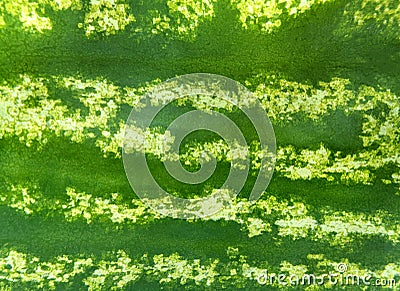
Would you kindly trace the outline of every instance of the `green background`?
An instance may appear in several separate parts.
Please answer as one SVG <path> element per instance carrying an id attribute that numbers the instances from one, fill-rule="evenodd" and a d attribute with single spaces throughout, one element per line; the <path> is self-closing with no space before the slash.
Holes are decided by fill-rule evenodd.
<path id="1" fill-rule="evenodd" d="M 104 262 L 118 261 L 120 249 L 139 266 L 137 279 L 125 281 L 124 288 L 135 290 L 182 289 L 226 289 L 286 288 L 278 285 L 262 286 L 244 271 L 246 264 L 277 273 L 301 272 L 297 266 L 315 274 L 334 272 L 338 263 L 346 263 L 350 271 L 367 272 L 378 277 L 400 280 L 399 251 L 399 147 L 399 104 L 400 48 L 399 29 L 400 1 L 311 1 L 309 9 L 290 15 L 290 8 L 301 7 L 300 1 L 259 2 L 265 9 L 255 16 L 240 17 L 258 5 L 256 1 L 219 1 L 203 2 L 203 15 L 190 7 L 199 7 L 191 1 L 133 1 L 117 2 L 136 19 L 117 31 L 94 20 L 94 32 L 85 35 L 91 10 L 101 13 L 117 9 L 117 4 L 98 6 L 88 1 L 69 2 L 65 9 L 54 8 L 51 1 L 12 2 L 3 0 L 0 4 L 3 23 L 0 29 L 0 74 L 2 107 L 0 145 L 0 287 L 6 290 L 41 289 L 78 290 L 90 287 L 108 289 L 116 285 L 127 271 L 121 268 L 113 273 L 108 266 L 104 276 L 95 270 Z M 70 201 L 67 189 L 91 195 L 90 206 L 80 205 L 89 212 L 95 198 L 107 199 L 128 209 L 141 206 L 129 185 L 117 150 L 106 150 L 95 141 L 104 139 L 104 130 L 115 134 L 134 106 L 115 97 L 126 93 L 126 86 L 139 97 L 154 84 L 179 75 L 199 72 L 223 75 L 242 83 L 264 100 L 274 126 L 278 148 L 291 148 L 296 155 L 282 154 L 270 185 L 262 198 L 272 211 L 271 215 L 261 206 L 244 206 L 247 210 L 226 219 L 188 221 L 159 217 L 146 208 L 137 212 L 138 220 L 126 219 L 118 223 L 109 219 L 110 214 L 92 214 L 90 221 L 83 216 L 84 211 L 70 217 L 66 215 Z M 114 99 L 117 107 L 102 126 L 86 125 L 81 138 L 73 139 L 73 131 L 60 127 L 60 131 L 33 126 L 18 131 L 18 123 L 31 122 L 38 116 L 28 110 L 43 107 L 42 100 L 53 100 L 66 109 L 62 117 L 84 121 L 92 114 L 99 116 L 98 109 Z M 330 151 L 329 165 L 342 158 L 351 157 L 346 170 L 326 170 L 327 166 L 310 162 L 302 150 L 317 151 L 322 146 Z M 207 267 L 217 259 L 216 274 L 204 275 L 213 280 L 194 278 L 200 271 L 186 273 L 172 266 L 184 261 L 186 271 L 196 260 Z M 34 8 L 36 15 L 49 19 L 52 29 L 42 29 L 21 20 L 26 7 Z M 73 262 L 81 258 L 92 258 L 94 263 L 70 278 L 56 280 L 73 269 Z M 249 235 L 251 220 L 257 217 L 270 226 L 255 235 Z M 53 263 L 39 280 L 27 278 L 44 262 Z M 83 89 L 62 86 L 63 77 L 89 84 Z M 296 218 L 312 217 L 318 226 L 314 228 L 302 225 Z M 28 265 L 9 261 L 13 251 L 23 255 Z M 112 95 L 110 87 L 102 94 L 98 86 L 102 82 L 114 85 L 118 94 Z M 95 95 L 94 111 L 78 98 Z M 307 216 L 295 215 L 285 210 L 301 208 L 298 203 L 307 208 Z M 274 98 L 302 105 L 296 110 L 275 102 Z M 312 176 L 289 169 L 291 165 L 299 168 L 312 167 Z M 168 17 L 168 27 L 157 27 L 154 18 Z M 329 224 L 326 216 L 336 217 L 333 231 L 320 226 Z M 54 264 L 66 255 L 73 261 L 58 267 Z M 107 278 L 98 285 L 87 283 L 87 278 Z M 153 259 L 161 253 L 164 257 L 164 269 Z M 322 104 L 344 99 L 339 105 L 322 108 Z M 217 185 L 225 175 L 223 168 L 214 178 Z M 188 28 L 198 18 L 196 26 L 180 34 L 178 27 Z M 380 124 L 392 125 L 391 132 L 383 133 Z M 189 18 L 179 12 L 179 6 L 188 7 Z M 320 103 L 313 101 L 318 92 L 326 94 Z M 269 21 L 278 25 L 266 30 L 261 25 Z M 24 201 L 23 187 L 35 202 Z M 368 121 L 368 115 L 377 120 L 376 131 Z M 205 3 L 213 3 L 213 15 L 207 17 L 208 7 Z M 286 229 L 278 220 L 295 223 Z M 249 182 L 240 197 L 245 197 L 253 178 Z M 363 136 L 372 137 L 372 143 L 363 142 Z M 267 197 L 276 197 L 278 205 L 273 204 Z M 322 110 L 313 115 L 313 106 Z M 19 114 L 11 115 L 9 110 L 16 110 Z M 201 135 L 191 141 L 201 142 Z M 344 286 L 328 286 L 338 290 Z M 42 131 L 44 139 L 36 135 Z M 56 116 L 45 120 L 57 120 Z"/>

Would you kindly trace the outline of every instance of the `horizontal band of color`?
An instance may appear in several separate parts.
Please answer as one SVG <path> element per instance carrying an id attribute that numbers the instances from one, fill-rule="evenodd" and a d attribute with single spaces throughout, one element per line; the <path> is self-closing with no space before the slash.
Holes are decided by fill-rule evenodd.
<path id="1" fill-rule="evenodd" d="M 225 221 L 233 221 L 239 224 L 249 237 L 257 236 L 267 232 L 271 232 L 273 227 L 277 227 L 277 235 L 282 236 L 287 236 L 295 239 L 306 238 L 317 241 L 326 241 L 333 245 L 354 240 L 359 236 L 372 236 L 382 237 L 394 243 L 399 243 L 400 226 L 394 222 L 399 219 L 396 214 L 381 210 L 369 214 L 330 210 L 323 208 L 319 209 L 316 214 L 310 214 L 307 206 L 303 202 L 279 199 L 267 192 L 267 197 L 254 203 L 244 199 L 236 199 L 228 206 L 204 220 Z M 4 193 L 0 199 L 0 203 L 23 212 L 28 215 L 35 214 L 58 213 L 64 215 L 67 221 L 84 220 L 89 224 L 105 219 L 117 225 L 126 223 L 131 224 L 146 224 L 156 220 L 165 219 L 162 215 L 146 206 L 144 202 L 138 199 L 133 199 L 130 204 L 122 204 L 117 202 L 119 193 L 112 193 L 109 198 L 97 197 L 93 194 L 78 191 L 70 187 L 66 189 L 66 200 L 47 199 L 38 190 L 20 186 L 12 186 L 8 193 Z M 260 214 L 255 219 L 253 213 Z"/>
<path id="2" fill-rule="evenodd" d="M 309 278 L 309 275 L 320 278 L 324 274 L 331 274 L 338 279 L 340 275 L 376 278 L 390 280 L 394 285 L 400 273 L 400 266 L 395 263 L 390 263 L 378 269 L 369 269 L 357 263 L 351 262 L 347 259 L 342 262 L 328 259 L 324 254 L 311 254 L 307 256 L 308 266 L 314 266 L 312 271 L 305 264 L 293 264 L 287 261 L 281 261 L 279 265 L 272 266 L 266 262 L 256 265 L 240 254 L 239 249 L 234 247 L 229 247 L 226 251 L 229 260 L 224 263 L 217 259 L 186 259 L 177 253 L 169 255 L 157 254 L 153 256 L 146 254 L 134 258 L 129 256 L 125 251 L 121 250 L 106 254 L 102 260 L 89 256 L 81 256 L 77 257 L 65 255 L 58 256 L 48 261 L 43 260 L 30 254 L 11 249 L 2 251 L 0 258 L 0 287 L 15 286 L 35 288 L 51 290 L 62 286 L 75 284 L 81 288 L 85 285 L 90 290 L 119 290 L 128 286 L 132 286 L 141 279 L 167 286 L 182 286 L 188 284 L 194 284 L 200 286 L 226 287 L 252 284 L 253 288 L 266 283 L 261 280 L 263 276 L 275 276 L 282 273 L 291 278 Z M 324 281 L 324 284 L 308 283 L 318 290 L 323 290 L 328 286 L 335 286 L 334 281 Z M 268 283 L 276 287 L 287 288 L 284 284 L 267 280 Z M 385 286 L 389 288 L 396 286 Z"/>
<path id="3" fill-rule="evenodd" d="M 390 92 L 379 92 L 370 87 L 364 87 L 357 92 L 346 89 L 350 81 L 336 79 L 329 83 L 321 83 L 327 90 L 314 89 L 307 85 L 279 80 L 282 87 L 291 88 L 288 93 L 277 89 L 273 92 L 264 85 L 255 93 L 266 98 L 259 98 L 269 112 L 279 112 L 288 119 L 300 111 L 310 118 L 315 118 L 341 107 L 350 112 L 361 112 L 364 116 L 362 138 L 365 150 L 341 158 L 338 153 L 333 154 L 323 146 L 318 150 L 309 150 L 295 151 L 292 147 L 280 148 L 278 152 L 276 170 L 293 179 L 325 178 L 329 180 L 333 179 L 332 173 L 341 173 L 341 180 L 348 180 L 360 183 L 370 183 L 373 179 L 370 169 L 376 169 L 391 163 L 400 164 L 399 148 L 396 142 L 400 126 L 399 108 L 398 97 Z M 122 105 L 137 106 L 145 92 L 159 81 L 140 88 L 120 88 L 104 80 L 93 80 L 83 81 L 72 78 L 56 78 L 52 81 L 59 87 L 68 89 L 76 95 L 69 101 L 76 100 L 82 108 L 72 109 L 65 105 L 66 101 L 49 96 L 48 87 L 43 79 L 34 80 L 26 76 L 21 78 L 21 83 L 13 87 L 1 86 L 0 137 L 16 136 L 29 146 L 33 143 L 45 144 L 52 135 L 69 137 L 72 141 L 80 143 L 87 139 L 95 139 L 95 144 L 107 155 L 112 154 L 119 157 L 123 140 L 125 123 L 117 117 Z M 165 140 L 165 134 L 150 130 L 146 132 L 138 131 L 138 141 L 145 132 L 147 134 L 142 150 L 160 157 L 159 146 L 154 146 Z M 204 145 L 196 145 L 183 156 L 189 164 L 198 163 L 196 158 L 204 148 Z M 205 146 L 218 154 L 229 152 L 222 143 L 216 144 L 209 143 Z M 227 104 L 210 103 L 200 98 L 195 105 L 203 110 L 208 106 L 218 108 Z M 370 113 L 377 104 L 384 104 L 388 110 L 378 117 Z M 256 158 L 252 165 L 255 170 L 261 166 L 256 160 L 263 152 L 252 151 L 251 155 Z M 389 176 L 385 181 L 389 183 L 399 181 Z M 283 162 L 290 159 L 290 166 Z M 351 100 L 354 105 L 346 107 Z M 278 115 L 271 114 L 276 118 L 281 119 Z M 392 174 L 398 177 L 398 172 Z M 36 103 L 33 108 L 31 102 Z M 317 163 L 316 158 L 320 159 Z"/>

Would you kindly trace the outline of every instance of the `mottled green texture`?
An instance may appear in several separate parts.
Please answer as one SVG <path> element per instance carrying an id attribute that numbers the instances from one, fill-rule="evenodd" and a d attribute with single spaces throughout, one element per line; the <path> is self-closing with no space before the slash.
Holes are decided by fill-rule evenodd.
<path id="1" fill-rule="evenodd" d="M 206 1 L 50 0 L 22 1 L 2 0 L 0 7 L 0 290 L 45 289 L 65 290 L 127 288 L 131 290 L 187 289 L 202 290 L 234 289 L 253 290 L 260 286 L 256 279 L 263 271 L 301 274 L 333 272 L 339 263 L 345 263 L 350 271 L 400 281 L 399 250 L 400 194 L 400 56 L 399 1 L 374 0 L 340 1 L 273 1 L 210 0 Z M 247 199 L 264 154 L 256 141 L 250 143 L 252 174 L 238 198 L 232 205 L 208 219 L 187 221 L 165 218 L 147 208 L 132 192 L 125 175 L 121 158 L 121 145 L 126 118 L 145 93 L 155 85 L 174 76 L 194 72 L 216 73 L 237 80 L 253 91 L 270 116 L 277 139 L 277 161 L 271 185 L 258 203 L 250 204 Z M 231 161 L 241 150 L 232 151 L 214 135 L 201 132 L 189 136 L 181 148 L 181 161 L 188 170 L 197 170 L 204 148 L 216 155 L 219 169 L 209 182 L 192 189 L 164 176 L 160 160 L 177 158 L 163 155 L 159 147 L 166 125 L 176 116 L 192 108 L 217 109 L 239 123 L 252 141 L 254 133 L 249 123 L 230 105 L 200 96 L 192 102 L 176 102 L 158 119 L 146 141 L 138 130 L 138 149 L 147 153 L 160 182 L 177 194 L 188 197 L 210 193 L 222 183 Z"/>

